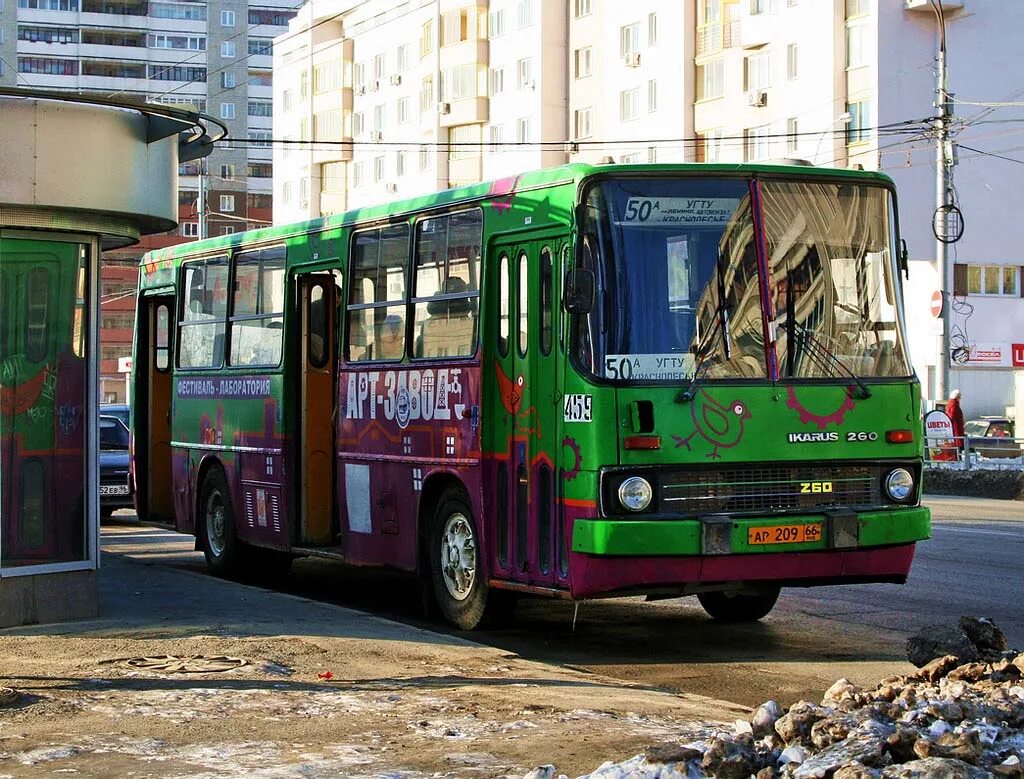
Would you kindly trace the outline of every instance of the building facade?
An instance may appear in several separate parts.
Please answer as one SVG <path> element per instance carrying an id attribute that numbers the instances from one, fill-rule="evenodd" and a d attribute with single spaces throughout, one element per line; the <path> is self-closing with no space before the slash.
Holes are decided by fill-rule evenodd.
<path id="1" fill-rule="evenodd" d="M 163 104 L 191 106 L 218 119 L 228 128 L 229 140 L 218 145 L 209 159 L 184 163 L 179 167 L 179 226 L 173 234 L 149 236 L 137 246 L 105 255 L 104 285 L 113 291 L 101 293 L 102 320 L 110 325 L 102 330 L 101 398 L 111 402 L 125 402 L 124 375 L 117 372 L 118 360 L 131 354 L 131 325 L 123 321 L 134 309 L 134 296 L 124 294 L 124 286 L 135 278 L 127 269 L 148 249 L 269 224 L 272 214 L 272 43 L 294 14 L 294 3 L 284 0 L 193 2 L 133 0 L 1 0 L 0 5 L 0 85 L 66 91 Z M 206 206 L 199 208 L 201 190 Z"/>
<path id="2" fill-rule="evenodd" d="M 925 0 L 698 0 L 691 2 L 572 0 L 562 3 L 537 0 L 328 0 L 307 5 L 275 46 L 275 135 L 290 142 L 275 148 L 275 220 L 291 221 L 570 161 L 667 162 L 732 162 L 795 159 L 818 165 L 882 170 L 895 179 L 899 192 L 899 217 L 912 265 L 906 291 L 911 354 L 926 397 L 935 402 L 941 328 L 930 303 L 938 288 L 933 217 L 936 206 L 934 109 L 939 28 L 935 6 Z M 1012 175 L 1015 124 L 1024 117 L 1013 66 L 1018 46 L 1011 31 L 1024 28 L 1024 5 L 940 0 L 949 63 L 949 90 L 955 94 L 954 138 L 959 143 L 952 195 L 963 213 L 964 238 L 950 248 L 953 264 L 951 388 L 961 388 L 967 415 L 1002 414 L 1014 401 L 1014 369 L 1024 368 L 1024 252 L 1005 227 L 1024 203 Z M 330 79 L 317 81 L 318 69 L 332 72 Z"/>

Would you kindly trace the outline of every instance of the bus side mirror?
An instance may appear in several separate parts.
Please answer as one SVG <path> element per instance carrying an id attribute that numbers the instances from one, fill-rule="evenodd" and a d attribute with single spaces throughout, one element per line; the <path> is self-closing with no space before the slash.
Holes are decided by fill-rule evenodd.
<path id="1" fill-rule="evenodd" d="M 564 290 L 563 305 L 567 312 L 573 314 L 587 314 L 592 311 L 595 298 L 595 278 L 592 270 L 581 268 L 574 268 L 567 273 Z"/>
<path id="2" fill-rule="evenodd" d="M 900 238 L 900 253 L 898 262 L 900 270 L 902 270 L 905 279 L 909 281 L 909 265 L 907 245 L 905 239 Z"/>

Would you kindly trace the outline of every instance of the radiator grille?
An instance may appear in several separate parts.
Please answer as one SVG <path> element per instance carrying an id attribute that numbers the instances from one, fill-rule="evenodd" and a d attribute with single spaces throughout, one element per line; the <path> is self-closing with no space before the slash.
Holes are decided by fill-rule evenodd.
<path id="1" fill-rule="evenodd" d="M 796 464 L 796 465 L 665 472 L 659 475 L 661 512 L 669 514 L 690 515 L 712 513 L 734 514 L 800 510 L 819 510 L 853 506 L 866 507 L 884 505 L 880 484 L 880 467 L 876 465 L 826 465 Z"/>

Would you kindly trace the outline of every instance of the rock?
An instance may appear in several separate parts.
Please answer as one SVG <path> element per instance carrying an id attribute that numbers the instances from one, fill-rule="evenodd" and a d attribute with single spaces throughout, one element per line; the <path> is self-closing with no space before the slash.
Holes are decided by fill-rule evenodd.
<path id="1" fill-rule="evenodd" d="M 817 754 L 809 756 L 793 773 L 794 779 L 814 779 L 831 776 L 839 767 L 855 761 L 868 766 L 881 766 L 887 737 L 893 730 L 892 726 L 873 721 L 862 724 L 845 739 L 826 748 Z"/>
<path id="2" fill-rule="evenodd" d="M 923 628 L 908 640 L 906 646 L 907 658 L 914 665 L 920 668 L 926 665 L 933 659 L 947 655 L 954 655 L 958 660 L 958 664 L 977 661 L 980 657 L 977 648 L 962 630 L 941 625 L 930 625 Z"/>
<path id="3" fill-rule="evenodd" d="M 779 765 L 800 764 L 805 760 L 807 756 L 806 750 L 802 747 L 798 745 L 794 745 L 786 748 L 780 755 L 778 761 Z"/>
<path id="4" fill-rule="evenodd" d="M 948 732 L 944 733 L 934 740 L 924 739 L 919 740 L 915 745 L 914 752 L 921 758 L 935 757 L 950 758 L 974 765 L 978 763 L 981 757 L 983 750 L 978 733 L 973 730 L 963 732 Z"/>
<path id="5" fill-rule="evenodd" d="M 960 659 L 955 655 L 950 654 L 935 658 L 926 663 L 912 678 L 916 680 L 930 681 L 934 682 L 943 678 L 951 671 L 960 665 Z"/>
<path id="6" fill-rule="evenodd" d="M 749 779 L 750 775 L 756 773 L 762 766 L 754 750 L 752 737 L 746 733 L 732 738 L 718 736 L 714 737 L 705 752 L 700 767 L 707 773 L 720 779 Z"/>
<path id="7" fill-rule="evenodd" d="M 991 680 L 995 683 L 1017 680 L 1021 677 L 1021 669 L 1013 663 L 1010 659 L 1003 658 L 992 665 L 991 674 Z"/>
<path id="8" fill-rule="evenodd" d="M 1008 779 L 1024 779 L 1024 765 L 1021 760 L 1017 755 L 1011 755 L 1000 764 L 991 766 L 989 770 L 998 777 L 1004 777 Z"/>
<path id="9" fill-rule="evenodd" d="M 779 718 L 775 724 L 775 730 L 786 744 L 799 743 L 806 746 L 811 744 L 810 735 L 811 729 L 816 722 L 828 716 L 828 711 L 807 701 L 797 701 L 785 715 Z"/>
<path id="10" fill-rule="evenodd" d="M 1008 648 L 1005 636 L 1001 630 L 988 618 L 977 618 L 966 616 L 962 616 L 959 621 L 959 628 L 977 648 L 983 654 L 994 654 L 1003 652 Z"/>
<path id="11" fill-rule="evenodd" d="M 914 761 L 900 765 L 889 766 L 883 770 L 881 775 L 882 779 L 985 779 L 989 776 L 987 772 L 964 762 L 933 757 Z"/>
<path id="12" fill-rule="evenodd" d="M 916 757 L 914 746 L 919 738 L 919 733 L 901 724 L 897 724 L 894 732 L 887 737 L 885 749 L 895 763 L 900 763 L 910 761 Z"/>
<path id="13" fill-rule="evenodd" d="M 556 766 L 548 764 L 546 765 L 538 766 L 525 775 L 523 779 L 553 779 Z"/>
<path id="14" fill-rule="evenodd" d="M 978 681 L 989 675 L 989 665 L 982 662 L 974 662 L 961 665 L 953 669 L 947 674 L 947 678 L 954 680 Z"/>
<path id="15" fill-rule="evenodd" d="M 776 701 L 770 700 L 758 707 L 758 708 L 751 717 L 750 722 L 753 733 L 755 737 L 759 738 L 771 733 L 775 733 L 775 723 L 782 714 L 782 709 Z"/>
<path id="16" fill-rule="evenodd" d="M 856 699 L 862 694 L 862 690 L 847 679 L 841 678 L 834 683 L 824 694 L 822 701 L 822 706 L 833 705 L 845 700 Z"/>
<path id="17" fill-rule="evenodd" d="M 771 766 L 768 766 L 761 769 L 756 775 L 755 779 L 778 779 L 779 773 L 775 767 Z"/>
<path id="18" fill-rule="evenodd" d="M 815 723 L 811 729 L 810 737 L 812 744 L 820 750 L 834 743 L 844 740 L 857 725 L 856 719 L 847 713 L 846 715 L 828 717 Z"/>
<path id="19" fill-rule="evenodd" d="M 856 761 L 853 761 L 837 769 L 833 775 L 832 779 L 877 779 L 881 774 L 881 770 L 869 768 Z"/>
<path id="20" fill-rule="evenodd" d="M 691 745 L 671 744 L 666 743 L 653 746 L 646 750 L 647 762 L 664 764 L 679 763 L 702 757 L 703 753 Z"/>
<path id="21" fill-rule="evenodd" d="M 1015 666 L 1024 674 L 1024 653 L 1018 653 L 1010 662 Z"/>

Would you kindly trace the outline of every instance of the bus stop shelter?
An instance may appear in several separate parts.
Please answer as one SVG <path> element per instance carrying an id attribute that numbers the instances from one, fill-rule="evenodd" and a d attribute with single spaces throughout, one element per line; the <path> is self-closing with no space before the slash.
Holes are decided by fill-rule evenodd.
<path id="1" fill-rule="evenodd" d="M 4 88 L 0 90 L 0 474 L 0 627 L 96 616 L 98 609 L 99 543 L 98 451 L 99 273 L 103 250 L 135 244 L 141 235 L 169 231 L 177 226 L 177 172 L 179 163 L 208 154 L 214 140 L 206 130 L 207 118 L 189 109 L 58 92 Z"/>

